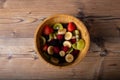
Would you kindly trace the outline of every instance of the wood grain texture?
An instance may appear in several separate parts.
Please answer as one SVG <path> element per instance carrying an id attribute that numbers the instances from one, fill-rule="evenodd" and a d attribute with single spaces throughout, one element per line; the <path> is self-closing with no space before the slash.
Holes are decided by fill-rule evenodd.
<path id="1" fill-rule="evenodd" d="M 79 64 L 75 67 L 63 69 L 56 68 L 46 63 L 42 63 L 42 61 L 38 59 L 39 60 L 34 60 L 31 58 L 21 58 L 23 59 L 19 58 L 14 58 L 10 60 L 6 60 L 5 58 L 1 58 L 0 63 L 1 67 L 0 65 L 0 77 L 1 75 L 0 79 L 9 79 L 7 78 L 16 79 L 54 79 L 58 78 L 63 79 L 75 78 L 86 79 L 91 79 L 91 80 L 93 79 L 95 74 L 94 74 L 97 67 L 98 63 L 100 59 L 100 57 L 98 58 L 99 57 L 93 58 L 91 57 L 89 58 L 90 57 L 86 58 Z M 85 65 L 88 65 L 88 64 L 90 65 L 85 67 Z M 7 67 L 4 67 L 5 66 Z M 89 74 L 90 73 L 92 74 Z"/>
<path id="2" fill-rule="evenodd" d="M 120 14 L 120 0 L 88 0 L 65 0 L 67 1 L 59 0 L 0 0 L 0 79 L 3 80 L 28 79 L 32 79 L 59 80 L 63 79 L 64 80 L 108 80 L 106 79 L 112 80 L 114 79 L 119 80 L 120 78 L 120 64 L 119 66 L 120 58 Z M 90 50 L 82 62 L 75 66 L 67 69 L 58 69 L 51 66 L 40 59 L 41 58 L 37 59 L 37 55 L 35 54 L 34 43 L 34 33 L 39 23 L 45 18 L 51 15 L 60 13 L 73 15 L 74 16 L 79 16 L 78 14 L 79 12 L 83 12 L 87 18 L 85 19 L 91 19 L 93 20 L 92 25 L 99 36 L 102 36 L 105 40 L 105 47 L 108 51 L 108 55 L 104 57 L 99 56 L 101 52 L 102 51 L 100 47 L 93 42 L 91 42 Z"/>

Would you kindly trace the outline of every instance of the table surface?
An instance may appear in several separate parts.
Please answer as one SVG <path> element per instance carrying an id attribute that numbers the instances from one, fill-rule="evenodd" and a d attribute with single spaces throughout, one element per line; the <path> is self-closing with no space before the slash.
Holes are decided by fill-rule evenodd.
<path id="1" fill-rule="evenodd" d="M 10 80 L 19 79 L 30 79 L 28 80 L 34 79 L 57 80 L 61 79 L 66 80 L 74 80 L 72 79 L 79 80 L 114 80 L 120 80 L 120 0 L 64 0 L 66 1 L 60 0 L 0 0 L 0 80 L 4 80 L 3 79 L 7 80 L 12 79 Z M 104 39 L 104 47 L 107 51 L 108 52 L 107 56 L 101 57 L 100 54 L 102 51 L 101 47 L 98 45 L 93 41 L 91 41 L 91 45 L 87 55 L 80 63 L 75 66 L 68 68 L 64 69 L 56 68 L 42 61 L 35 52 L 34 39 L 34 33 L 39 23 L 45 18 L 49 16 L 57 13 L 61 13 L 68 14 L 78 17 L 82 16 L 79 14 L 84 13 L 86 19 L 91 21 L 90 25 L 94 28 L 94 31 L 96 31 L 98 35 L 103 37 Z"/>

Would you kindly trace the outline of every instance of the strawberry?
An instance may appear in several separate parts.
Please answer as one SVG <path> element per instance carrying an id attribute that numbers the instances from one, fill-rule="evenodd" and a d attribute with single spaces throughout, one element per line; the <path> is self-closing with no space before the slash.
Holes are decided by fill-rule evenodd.
<path id="1" fill-rule="evenodd" d="M 55 53 L 59 53 L 60 50 L 59 47 L 55 46 L 54 47 L 53 49 Z"/>
<path id="2" fill-rule="evenodd" d="M 58 33 L 57 38 L 59 40 L 61 40 L 65 37 L 63 35 L 59 34 Z"/>
<path id="3" fill-rule="evenodd" d="M 65 46 L 63 46 L 62 49 L 65 53 L 66 52 L 69 50 L 69 47 Z"/>
<path id="4" fill-rule="evenodd" d="M 75 24 L 73 22 L 69 22 L 67 28 L 67 30 L 71 32 L 75 30 L 76 28 Z"/>
<path id="5" fill-rule="evenodd" d="M 47 51 L 48 45 L 46 43 L 43 47 L 43 51 Z"/>
<path id="6" fill-rule="evenodd" d="M 43 30 L 43 33 L 46 35 L 48 35 L 53 32 L 53 28 L 47 25 L 46 25 Z"/>

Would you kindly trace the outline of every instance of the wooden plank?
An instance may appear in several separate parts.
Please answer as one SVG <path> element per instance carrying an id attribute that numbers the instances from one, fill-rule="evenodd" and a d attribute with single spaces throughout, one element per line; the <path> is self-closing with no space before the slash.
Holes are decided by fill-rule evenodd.
<path id="1" fill-rule="evenodd" d="M 120 38 L 106 38 L 105 41 L 106 39 L 105 44 L 105 46 L 107 50 L 114 52 L 120 52 Z"/>
<path id="2" fill-rule="evenodd" d="M 27 0 L 23 1 L 25 0 L 18 1 L 20 0 L 15 0 L 11 2 L 10 0 L 6 0 L 8 1 L 4 2 L 3 9 L 17 9 L 21 10 L 19 9 L 33 11 L 45 12 L 49 14 L 58 13 L 74 13 L 75 12 L 77 7 L 76 7 L 74 3 L 76 1 L 68 0 L 65 2 L 64 3 L 65 5 L 64 6 L 60 4 L 63 4 L 63 1 L 56 0 L 58 1 L 54 0 L 51 1 L 45 0 L 46 1 L 42 0 L 37 0 L 33 1 L 31 0 L 28 2 Z M 72 4 L 74 5 L 71 5 Z"/>
<path id="3" fill-rule="evenodd" d="M 99 35 L 97 36 L 101 36 L 105 38 L 108 37 L 119 37 L 119 31 L 117 29 L 117 25 L 113 23 L 116 23 L 114 20 L 108 21 L 103 22 L 95 19 L 96 21 L 93 22 L 92 25 L 94 29 L 94 30 L 96 33 L 97 34 Z"/>
<path id="4" fill-rule="evenodd" d="M 13 54 L 29 54 L 30 52 L 28 51 L 33 51 L 35 46 L 34 39 L 35 38 L 0 38 L 0 53 L 3 54 L 8 54 L 10 49 L 11 51 L 12 49 Z M 104 39 L 106 40 L 105 45 L 106 49 L 111 52 L 120 52 L 120 43 L 119 40 L 120 42 L 119 38 L 114 38 L 116 39 L 110 38 L 106 39 L 108 38 Z M 88 51 L 94 54 L 94 52 L 101 52 L 101 48 L 94 43 L 91 43 L 90 50 Z"/>
<path id="5" fill-rule="evenodd" d="M 113 80 L 114 79 L 119 80 L 120 78 L 120 66 L 119 61 L 120 63 L 120 58 L 118 57 L 114 57 L 116 58 L 110 57 L 112 58 L 108 57 L 110 58 L 105 58 L 105 60 L 103 66 L 103 71 L 102 69 L 103 72 L 102 73 L 101 80 Z"/>
<path id="6" fill-rule="evenodd" d="M 82 8 L 85 13 L 91 15 L 89 14 L 94 15 L 106 15 L 119 16 L 120 12 L 120 6 L 119 8 L 120 1 L 118 0 L 115 1 L 111 0 L 103 0 L 105 1 L 96 0 L 92 1 L 88 0 L 80 0 L 78 4 L 78 8 L 80 5 L 79 6 L 80 2 L 82 5 L 83 3 L 83 7 Z"/>
<path id="7" fill-rule="evenodd" d="M 31 58 L 13 58 L 9 60 L 5 58 L 0 58 L 0 79 L 54 79 L 58 78 L 63 79 L 63 78 L 65 79 L 76 78 L 83 79 L 88 80 L 86 79 L 92 80 L 94 76 L 95 71 L 97 67 L 98 63 L 100 59 L 101 58 L 95 57 L 96 58 L 89 57 L 91 58 L 86 58 L 79 64 L 73 67 L 69 68 L 56 68 L 42 61 L 41 60 L 41 59 L 34 60 Z M 89 69 L 88 67 L 89 64 Z M 44 64 L 44 68 L 43 66 Z"/>
<path id="8" fill-rule="evenodd" d="M 85 6 L 89 6 L 95 8 L 95 10 L 93 14 L 97 12 L 96 7 L 97 6 L 98 8 L 98 5 L 93 5 L 94 3 L 102 5 L 108 4 L 106 5 L 111 5 L 111 2 L 116 3 L 116 6 L 119 2 L 120 1 L 113 2 L 112 0 L 108 2 L 108 0 L 104 1 L 97 1 L 99 0 L 91 1 L 89 4 L 89 1 L 80 1 L 74 0 L 76 1 L 69 0 L 65 2 L 66 5 L 64 6 L 60 5 L 64 2 L 62 1 L 55 1 L 57 0 L 49 1 L 43 1 L 38 0 L 34 1 L 30 0 L 27 4 L 26 2 L 28 1 L 20 0 L 22 1 L 16 0 L 13 1 L 15 2 L 11 2 L 10 0 L 6 0 L 8 1 L 3 2 L 3 7 L 4 8 L 0 9 L 0 26 L 1 28 L 0 33 L 0 37 L 33 37 L 33 32 L 34 34 L 35 29 L 39 23 L 43 18 L 53 14 L 60 13 L 66 13 L 74 15 L 76 15 L 78 12 L 79 7 L 83 7 L 84 6 L 85 10 L 91 12 L 92 10 Z M 104 23 L 98 22 L 96 23 L 95 27 L 97 26 L 96 30 L 104 37 L 110 37 L 110 36 L 114 37 L 118 37 L 119 36 L 119 32 L 116 28 L 116 25 L 112 24 L 113 21 L 109 22 L 108 24 L 108 22 Z M 104 11 L 110 11 L 106 9 L 108 8 L 110 9 L 112 8 L 108 6 L 103 10 L 101 10 L 105 13 Z M 112 10 L 113 12 L 115 6 L 116 10 L 119 10 L 119 8 L 114 5 Z M 46 8 L 46 3 L 47 5 L 49 2 L 49 6 L 48 4 L 47 7 L 50 7 L 48 8 L 50 9 Z M 36 4 L 34 5 L 30 5 L 34 3 Z M 14 33 L 17 35 L 12 35 Z M 100 12 L 99 14 L 96 15 L 100 15 Z M 54 5 L 57 4 L 57 6 Z M 11 27 L 11 29 L 8 28 Z M 41 3 L 43 4 L 38 4 Z M 82 4 L 83 6 L 81 6 Z M 113 13 L 115 13 L 114 11 Z"/>
<path id="9" fill-rule="evenodd" d="M 119 60 L 120 52 L 120 30 L 118 30 L 120 21 L 116 20 L 99 20 L 98 19 L 96 23 L 94 23 L 95 29 L 101 35 L 105 38 L 105 47 L 108 51 L 109 53 L 105 58 L 105 60 L 99 56 L 101 49 L 94 43 L 91 44 L 90 50 L 84 60 L 79 64 L 74 67 L 73 67 L 66 69 L 58 69 L 51 66 L 40 59 L 40 58 L 35 60 L 33 35 L 35 30 L 35 29 L 41 21 L 42 19 L 50 15 L 58 13 L 63 13 L 70 14 L 76 16 L 78 12 L 82 11 L 84 12 L 86 16 L 93 15 L 102 16 L 100 15 L 113 16 L 119 18 L 120 10 L 120 6 L 119 8 L 120 1 L 118 0 L 115 1 L 111 0 L 103 0 L 105 1 L 96 0 L 92 1 L 88 0 L 65 0 L 67 1 L 55 0 L 50 1 L 48 0 L 11 0 L 1 0 L 0 3 L 0 66 L 0 79 L 9 79 L 56 79 L 58 80 L 58 78 L 66 80 L 67 79 L 69 80 L 70 78 L 78 80 L 78 79 L 85 80 L 94 80 L 99 79 L 104 80 L 108 79 L 111 80 L 116 79 L 120 79 L 119 75 L 120 73 L 120 67 L 119 63 L 120 59 Z M 12 58 L 8 57 L 12 54 Z"/>
<path id="10" fill-rule="evenodd" d="M 0 28 L 1 26 L 0 31 L 0 38 L 11 37 L 19 37 L 26 38 L 24 37 L 32 38 L 36 29 L 40 23 L 43 18 L 41 17 L 40 19 L 38 18 L 25 17 L 25 18 L 20 17 L 18 18 L 1 18 L 0 21 Z M 98 22 L 93 25 L 94 27 L 94 31 L 97 32 L 98 35 L 106 38 L 107 37 L 119 37 L 119 30 L 118 30 L 116 25 L 113 24 L 113 25 L 109 23 L 104 23 Z"/>
<path id="11" fill-rule="evenodd" d="M 30 51 L 34 51 L 34 42 L 33 38 L 4 38 L 0 39 L 0 54 L 7 54 L 5 55 L 10 54 L 31 54 L 32 52 Z"/>

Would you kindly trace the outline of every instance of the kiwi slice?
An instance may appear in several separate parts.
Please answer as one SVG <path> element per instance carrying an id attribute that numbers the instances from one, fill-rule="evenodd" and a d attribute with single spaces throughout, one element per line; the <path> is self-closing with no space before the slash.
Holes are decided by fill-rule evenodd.
<path id="1" fill-rule="evenodd" d="M 73 43 L 75 44 L 72 44 L 73 49 L 77 49 L 77 43 Z"/>
<path id="2" fill-rule="evenodd" d="M 55 23 L 57 24 L 54 24 L 53 29 L 57 30 L 62 29 L 63 29 L 63 25 L 59 23 Z"/>
<path id="3" fill-rule="evenodd" d="M 80 39 L 80 40 L 73 44 L 72 45 L 73 48 L 77 50 L 81 50 L 85 47 L 85 43 L 83 39 Z"/>
<path id="4" fill-rule="evenodd" d="M 40 44 L 43 46 L 46 42 L 46 41 L 45 37 L 41 36 L 40 37 Z"/>
<path id="5" fill-rule="evenodd" d="M 85 46 L 85 43 L 83 39 L 80 39 L 77 43 L 77 48 L 78 50 L 82 50 Z"/>
<path id="6" fill-rule="evenodd" d="M 54 39 L 54 34 L 50 33 L 52 34 L 49 34 L 49 38 L 48 41 L 52 41 L 50 40 Z"/>
<path id="7" fill-rule="evenodd" d="M 73 48 L 71 48 L 65 53 L 69 53 L 68 54 L 72 52 L 73 50 Z"/>

